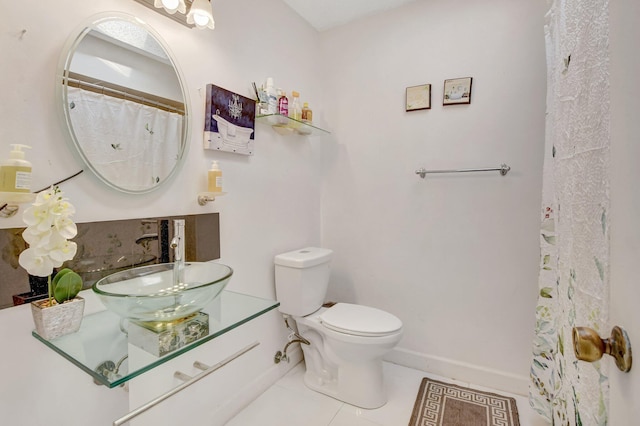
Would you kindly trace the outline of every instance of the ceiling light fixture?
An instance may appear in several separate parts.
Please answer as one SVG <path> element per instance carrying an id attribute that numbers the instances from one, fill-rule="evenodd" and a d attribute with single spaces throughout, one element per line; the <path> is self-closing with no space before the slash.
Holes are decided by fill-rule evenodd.
<path id="1" fill-rule="evenodd" d="M 207 28 L 214 29 L 214 22 L 212 10 L 212 6 L 210 0 L 134 0 L 137 2 L 144 5 L 149 8 L 190 28 L 194 27 L 201 29 Z"/>

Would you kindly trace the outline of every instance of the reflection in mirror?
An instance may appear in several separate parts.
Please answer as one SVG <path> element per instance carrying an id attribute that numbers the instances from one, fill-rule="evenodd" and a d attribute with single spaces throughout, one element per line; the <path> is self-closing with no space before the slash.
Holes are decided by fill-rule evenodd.
<path id="1" fill-rule="evenodd" d="M 184 85 L 174 61 L 161 40 L 148 26 L 128 15 L 113 14 L 95 18 L 70 39 L 62 56 L 59 78 L 62 110 L 73 145 L 89 168 L 103 181 L 115 189 L 130 193 L 144 193 L 155 189 L 175 174 L 183 160 L 189 127 Z"/>

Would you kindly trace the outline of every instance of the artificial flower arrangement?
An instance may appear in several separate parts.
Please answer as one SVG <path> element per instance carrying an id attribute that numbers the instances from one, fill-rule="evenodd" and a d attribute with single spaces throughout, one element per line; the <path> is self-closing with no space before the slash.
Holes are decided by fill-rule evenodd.
<path id="1" fill-rule="evenodd" d="M 27 227 L 22 235 L 29 247 L 19 255 L 19 264 L 31 275 L 48 278 L 48 299 L 31 303 L 37 333 L 42 337 L 49 340 L 78 330 L 81 322 L 84 308 L 84 300 L 77 296 L 82 288 L 82 279 L 78 274 L 67 268 L 60 270 L 52 280 L 53 269 L 61 267 L 64 262 L 73 259 L 77 250 L 77 244 L 69 240 L 77 235 L 77 228 L 71 217 L 75 212 L 75 208 L 64 196 L 63 192 L 56 186 L 38 193 L 35 202 L 23 212 L 23 219 Z M 56 311 L 45 312 L 57 306 L 62 307 Z M 72 307 L 70 301 L 79 302 Z"/>

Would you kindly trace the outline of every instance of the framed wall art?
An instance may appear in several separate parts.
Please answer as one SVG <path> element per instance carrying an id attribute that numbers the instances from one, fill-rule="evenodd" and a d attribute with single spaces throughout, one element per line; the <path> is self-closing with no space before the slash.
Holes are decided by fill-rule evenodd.
<path id="1" fill-rule="evenodd" d="M 204 136 L 204 149 L 225 151 L 245 155 L 254 155 L 255 101 L 251 99 L 209 83 L 206 87 L 205 123 Z"/>
<path id="2" fill-rule="evenodd" d="M 423 110 L 431 108 L 431 84 L 422 84 L 424 85 L 412 86 L 406 88 L 406 111 Z"/>
<path id="3" fill-rule="evenodd" d="M 465 78 L 448 79 L 444 81 L 443 101 L 443 105 L 466 104 L 471 104 L 472 77 Z"/>

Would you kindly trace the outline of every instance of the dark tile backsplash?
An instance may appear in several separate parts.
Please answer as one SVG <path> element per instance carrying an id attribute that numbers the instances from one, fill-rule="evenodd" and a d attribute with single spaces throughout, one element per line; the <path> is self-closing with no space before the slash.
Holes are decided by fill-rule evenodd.
<path id="1" fill-rule="evenodd" d="M 220 258 L 219 213 L 206 214 L 83 223 L 78 224 L 78 234 L 73 240 L 78 244 L 78 251 L 73 260 L 65 263 L 62 267 L 70 267 L 83 277 L 85 289 L 91 287 L 97 280 L 116 271 L 149 264 L 172 262 L 174 255 L 173 250 L 169 247 L 173 234 L 173 219 L 185 219 L 185 261 L 206 261 Z M 31 277 L 18 263 L 18 256 L 27 246 L 21 235 L 24 228 L 0 229 L 1 258 L 0 263 L 0 308 L 4 308 L 38 299 L 47 294 L 47 278 Z"/>

